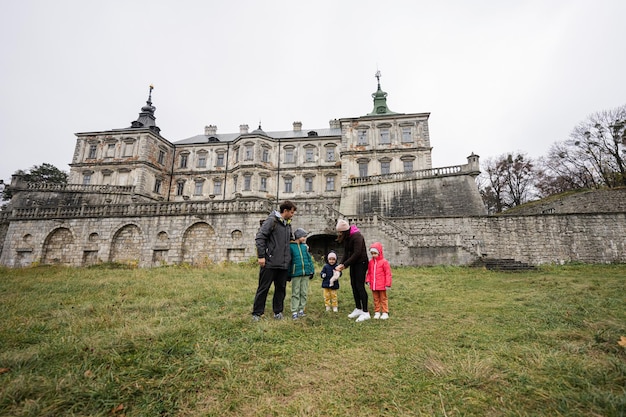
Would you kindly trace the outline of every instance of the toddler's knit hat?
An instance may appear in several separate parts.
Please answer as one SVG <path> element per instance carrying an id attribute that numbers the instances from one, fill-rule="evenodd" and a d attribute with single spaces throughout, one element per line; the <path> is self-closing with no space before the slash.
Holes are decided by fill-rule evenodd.
<path id="1" fill-rule="evenodd" d="M 347 221 L 343 219 L 339 219 L 336 226 L 336 230 L 339 232 L 344 231 L 348 231 L 350 227 L 348 222 Z"/>
<path id="2" fill-rule="evenodd" d="M 330 252 L 329 254 L 328 252 L 327 259 L 334 258 L 336 261 L 337 257 L 337 256 L 335 252 Z"/>
<path id="3" fill-rule="evenodd" d="M 295 239 L 298 239 L 304 237 L 308 235 L 308 232 L 305 230 L 301 228 L 297 228 L 294 233 Z"/>

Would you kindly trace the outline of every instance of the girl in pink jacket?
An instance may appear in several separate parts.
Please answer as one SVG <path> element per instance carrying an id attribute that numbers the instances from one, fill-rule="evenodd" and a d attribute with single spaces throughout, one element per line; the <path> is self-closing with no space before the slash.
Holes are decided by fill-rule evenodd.
<path id="1" fill-rule="evenodd" d="M 369 261 L 365 284 L 369 285 L 373 295 L 375 312 L 374 319 L 388 319 L 388 312 L 389 314 L 387 291 L 392 285 L 392 275 L 390 266 L 387 260 L 384 258 L 382 244 L 378 242 L 374 242 L 370 247 L 371 260 Z"/>

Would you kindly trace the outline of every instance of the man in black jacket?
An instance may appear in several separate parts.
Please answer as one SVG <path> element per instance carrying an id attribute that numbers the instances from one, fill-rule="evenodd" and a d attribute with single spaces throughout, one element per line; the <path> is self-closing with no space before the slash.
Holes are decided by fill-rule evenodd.
<path id="1" fill-rule="evenodd" d="M 279 210 L 270 214 L 260 227 L 255 239 L 260 270 L 258 287 L 254 299 L 252 316 L 255 321 L 259 320 L 264 313 L 266 300 L 271 284 L 274 283 L 273 310 L 275 319 L 282 319 L 289 265 L 291 261 L 290 240 L 292 239 L 291 220 L 296 210 L 295 204 L 290 201 L 285 201 L 279 206 Z"/>

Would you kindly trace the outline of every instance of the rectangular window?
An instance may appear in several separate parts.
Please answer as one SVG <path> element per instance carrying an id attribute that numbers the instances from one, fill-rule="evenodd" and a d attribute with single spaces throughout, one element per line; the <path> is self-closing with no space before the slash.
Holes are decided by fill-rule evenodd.
<path id="1" fill-rule="evenodd" d="M 194 191 L 194 195 L 195 195 L 199 196 L 202 195 L 203 189 L 203 181 L 196 181 L 195 184 Z"/>
<path id="2" fill-rule="evenodd" d="M 367 130 L 359 130 L 357 134 L 357 145 L 366 145 L 368 144 L 367 135 Z"/>
<path id="3" fill-rule="evenodd" d="M 129 157 L 133 155 L 133 142 L 126 142 L 124 145 L 124 155 L 125 157 Z"/>
<path id="4" fill-rule="evenodd" d="M 314 149 L 310 148 L 307 148 L 305 151 L 305 158 L 306 162 L 313 162 L 314 160 Z"/>
<path id="5" fill-rule="evenodd" d="M 267 191 L 267 178 L 265 177 L 261 177 L 260 180 L 260 191 Z"/>
<path id="6" fill-rule="evenodd" d="M 263 148 L 262 155 L 262 162 L 269 162 L 269 150 L 265 148 Z"/>
<path id="7" fill-rule="evenodd" d="M 413 171 L 413 161 L 408 160 L 404 160 L 406 161 L 403 161 L 403 165 L 404 169 L 405 172 L 409 172 Z"/>
<path id="8" fill-rule="evenodd" d="M 380 143 L 383 144 L 390 144 L 390 132 L 388 128 L 384 128 L 380 130 Z"/>
<path id="9" fill-rule="evenodd" d="M 291 193 L 293 188 L 292 185 L 292 179 L 290 178 L 285 178 L 284 180 L 285 188 L 285 192 L 287 193 Z"/>
<path id="10" fill-rule="evenodd" d="M 327 162 L 331 162 L 335 161 L 335 152 L 334 148 L 331 147 L 326 149 L 326 160 Z"/>
<path id="11" fill-rule="evenodd" d="M 162 184 L 162 180 L 158 179 L 155 180 L 154 189 L 154 193 L 160 193 L 160 189 Z"/>
<path id="12" fill-rule="evenodd" d="M 217 159 L 216 166 L 218 167 L 222 167 L 224 166 L 225 154 L 223 153 L 218 153 L 217 155 Z"/>
<path id="13" fill-rule="evenodd" d="M 313 190 L 313 178 L 311 177 L 306 177 L 305 180 L 305 192 L 312 192 Z"/>
<path id="14" fill-rule="evenodd" d="M 181 155 L 180 160 L 180 168 L 187 168 L 188 156 L 189 155 Z"/>
<path id="15" fill-rule="evenodd" d="M 92 144 L 91 143 L 89 150 L 88 159 L 94 159 L 96 158 L 97 146 L 98 145 Z"/>
<path id="16" fill-rule="evenodd" d="M 179 182 L 177 183 L 176 194 L 178 196 L 182 196 L 184 191 L 184 184 L 183 182 Z"/>
<path id="17" fill-rule="evenodd" d="M 411 127 L 402 127 L 402 142 L 404 143 L 413 142 L 412 138 Z"/>
<path id="18" fill-rule="evenodd" d="M 251 189 L 251 175 L 244 175 L 244 191 L 250 191 Z"/>
<path id="19" fill-rule="evenodd" d="M 107 157 L 111 157 L 110 158 L 114 157 L 115 153 L 115 144 L 108 144 L 107 149 Z"/>
<path id="20" fill-rule="evenodd" d="M 390 172 L 390 162 L 386 161 L 382 162 L 381 163 L 381 173 L 382 175 L 391 173 Z"/>
<path id="21" fill-rule="evenodd" d="M 83 185 L 89 185 L 91 182 L 91 175 L 90 173 L 86 173 L 84 174 L 83 175 Z"/>
<path id="22" fill-rule="evenodd" d="M 367 162 L 363 162 L 358 164 L 359 168 L 359 177 L 367 177 L 368 175 L 368 164 Z"/>
<path id="23" fill-rule="evenodd" d="M 245 160 L 248 161 L 252 161 L 253 159 L 253 146 L 250 145 L 245 147 Z"/>
<path id="24" fill-rule="evenodd" d="M 111 177 L 112 177 L 110 173 L 108 172 L 104 173 L 103 172 L 103 177 L 102 184 L 105 185 L 110 185 L 112 181 Z"/>
<path id="25" fill-rule="evenodd" d="M 285 163 L 294 163 L 295 161 L 295 153 L 294 149 L 285 149 Z"/>
<path id="26" fill-rule="evenodd" d="M 218 195 L 222 194 L 222 182 L 220 181 L 215 181 L 214 184 L 214 188 L 213 193 L 214 195 Z"/>
<path id="27" fill-rule="evenodd" d="M 166 153 L 162 150 L 159 151 L 158 162 L 159 164 L 163 164 L 164 162 L 165 154 Z"/>
<path id="28" fill-rule="evenodd" d="M 202 154 L 198 156 L 198 160 L 197 167 L 200 168 L 205 168 L 206 166 L 207 158 L 206 154 Z"/>
<path id="29" fill-rule="evenodd" d="M 335 177 L 333 176 L 327 176 L 326 179 L 326 191 L 334 191 L 335 189 Z"/>

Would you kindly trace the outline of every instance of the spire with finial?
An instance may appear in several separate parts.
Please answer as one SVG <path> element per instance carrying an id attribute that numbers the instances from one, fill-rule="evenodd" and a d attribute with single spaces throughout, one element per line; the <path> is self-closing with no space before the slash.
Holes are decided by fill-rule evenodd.
<path id="1" fill-rule="evenodd" d="M 149 94 L 147 102 L 146 100 L 146 105 L 142 107 L 137 120 L 131 123 L 131 128 L 148 128 L 154 131 L 158 134 L 160 133 L 160 128 L 155 125 L 156 118 L 154 114 L 156 108 L 152 104 L 152 100 L 151 96 L 154 86 L 150 83 L 149 90 Z"/>
<path id="2" fill-rule="evenodd" d="M 387 93 L 382 90 L 380 82 L 381 73 L 378 69 L 374 77 L 377 79 L 377 91 L 371 95 L 374 100 L 374 108 L 372 112 L 367 115 L 370 116 L 375 115 L 396 114 L 396 113 L 391 111 L 387 106 L 386 101 Z"/>

